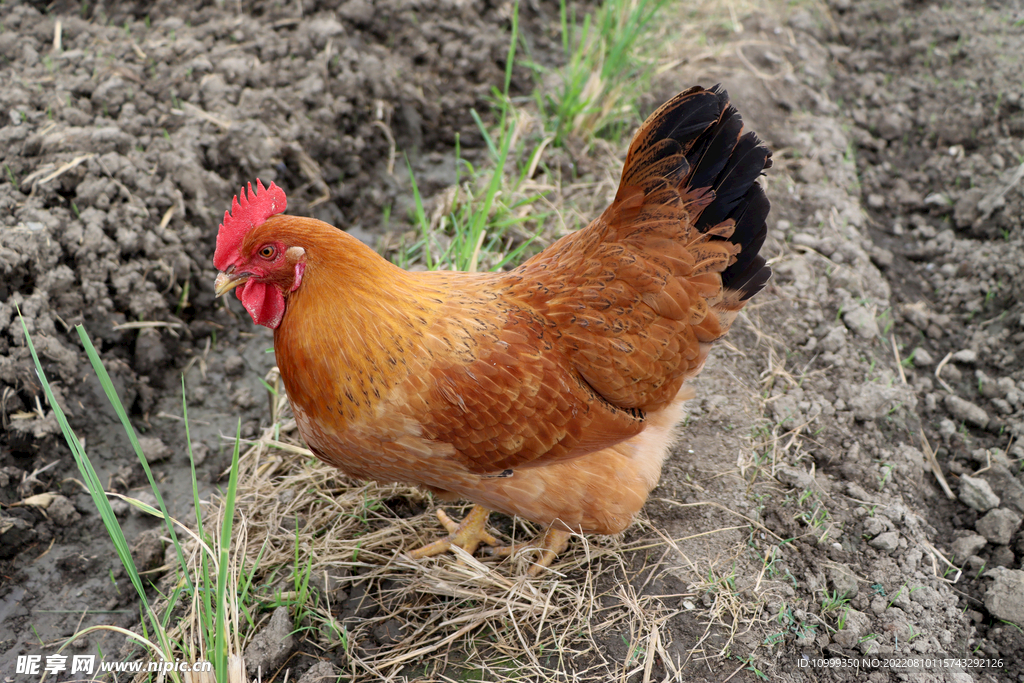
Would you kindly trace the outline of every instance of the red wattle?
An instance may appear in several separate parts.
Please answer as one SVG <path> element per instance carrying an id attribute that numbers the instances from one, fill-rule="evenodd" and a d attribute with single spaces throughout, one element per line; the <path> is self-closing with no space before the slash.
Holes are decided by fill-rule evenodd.
<path id="1" fill-rule="evenodd" d="M 237 295 L 255 323 L 275 330 L 280 325 L 285 309 L 285 303 L 283 295 L 277 287 L 250 279 L 245 284 L 235 290 Z"/>

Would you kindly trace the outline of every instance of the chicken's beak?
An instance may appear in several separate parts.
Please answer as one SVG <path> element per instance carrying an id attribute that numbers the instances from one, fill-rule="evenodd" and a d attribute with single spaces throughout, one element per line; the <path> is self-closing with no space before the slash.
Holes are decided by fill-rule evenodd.
<path id="1" fill-rule="evenodd" d="M 215 281 L 215 296 L 220 297 L 236 287 L 245 283 L 251 275 L 250 273 L 232 273 L 229 268 L 229 272 L 220 272 Z"/>

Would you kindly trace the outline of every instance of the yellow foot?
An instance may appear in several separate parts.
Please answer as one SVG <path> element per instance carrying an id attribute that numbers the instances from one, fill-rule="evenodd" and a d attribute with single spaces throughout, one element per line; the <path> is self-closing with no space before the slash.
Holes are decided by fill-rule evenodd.
<path id="1" fill-rule="evenodd" d="M 490 546 L 499 546 L 499 541 L 485 530 L 490 511 L 475 504 L 461 523 L 455 523 L 442 509 L 437 511 L 438 518 L 449 532 L 448 536 L 426 545 L 409 553 L 412 558 L 419 559 L 436 555 L 449 550 L 453 544 L 462 548 L 472 555 L 482 542 Z"/>
<path id="2" fill-rule="evenodd" d="M 525 549 L 539 551 L 539 556 L 530 567 L 528 571 L 529 576 L 538 576 L 545 568 L 549 567 L 556 557 L 567 549 L 570 536 L 573 534 L 566 530 L 549 527 L 544 533 L 531 541 L 514 545 L 503 545 L 486 549 L 486 554 L 495 557 L 506 557 L 516 554 Z"/>

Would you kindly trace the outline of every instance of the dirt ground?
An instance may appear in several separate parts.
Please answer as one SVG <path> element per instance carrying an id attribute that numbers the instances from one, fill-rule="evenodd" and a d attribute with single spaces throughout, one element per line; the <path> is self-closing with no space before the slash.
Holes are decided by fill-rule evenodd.
<path id="1" fill-rule="evenodd" d="M 701 374 L 686 429 L 641 522 L 624 534 L 626 545 L 661 540 L 602 576 L 604 614 L 643 614 L 645 619 L 612 618 L 592 636 L 598 649 L 550 666 L 552 680 L 1024 681 L 1024 475 L 1024 98 L 1024 2 L 857 2 L 834 0 L 738 14 L 739 26 L 708 26 L 704 47 L 686 45 L 647 97 L 645 113 L 689 84 L 723 82 L 747 123 L 774 148 L 776 164 L 764 181 L 773 204 L 767 249 L 776 273 Z M 80 322 L 89 331 L 135 420 L 173 514 L 189 515 L 191 495 L 181 412 L 181 374 L 185 372 L 192 438 L 204 487 L 221 486 L 236 422 L 253 438 L 267 422 L 266 392 L 259 381 L 273 365 L 272 337 L 235 306 L 213 300 L 215 226 L 239 186 L 258 177 L 288 188 L 290 213 L 321 217 L 378 247 L 385 228 L 405 230 L 411 193 L 401 154 L 408 154 L 426 199 L 453 183 L 456 134 L 464 157 L 476 164 L 487 152 L 469 110 L 487 112 L 490 89 L 503 81 L 510 3 L 313 1 L 291 3 L 0 3 L 0 567 L 0 674 L 12 682 L 18 655 L 51 654 L 73 632 L 97 624 L 138 625 L 138 606 L 35 378 L 14 306 L 19 306 L 72 423 L 110 490 L 144 497 L 142 472 L 88 365 L 72 328 Z M 521 6 L 522 37 L 534 62 L 558 65 L 557 3 L 534 2 Z M 352 671 L 343 653 L 315 651 L 297 637 L 287 676 Z M 143 567 L 163 562 L 153 523 L 124 506 L 118 513 Z M 619 172 L 580 154 L 561 165 L 596 186 Z M 73 642 L 72 653 L 119 652 L 124 637 L 96 631 Z M 865 655 L 883 660 L 868 671 L 824 667 L 818 658 Z M 906 662 L 939 656 L 980 663 L 906 670 Z M 576 546 L 565 582 L 589 577 L 587 555 Z M 369 628 L 357 647 L 378 653 L 393 637 Z M 531 95 L 533 78 L 523 67 L 514 72 L 513 94 Z M 395 669 L 390 680 L 451 680 L 451 670 L 430 678 Z M 19 502 L 40 492 L 57 494 L 45 509 Z M 373 613 L 345 612 L 353 630 Z"/>

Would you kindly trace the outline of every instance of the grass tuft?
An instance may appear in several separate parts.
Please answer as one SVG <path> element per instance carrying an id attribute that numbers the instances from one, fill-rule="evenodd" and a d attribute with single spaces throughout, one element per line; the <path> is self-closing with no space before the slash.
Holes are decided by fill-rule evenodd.
<path id="1" fill-rule="evenodd" d="M 439 197 L 432 215 L 428 219 L 411 164 L 407 162 L 414 202 L 413 218 L 418 230 L 418 240 L 398 250 L 393 259 L 399 265 L 406 268 L 419 261 L 429 270 L 454 270 L 475 272 L 481 269 L 498 270 L 517 263 L 535 237 L 542 231 L 547 214 L 533 212 L 532 205 L 543 199 L 544 193 L 537 185 L 528 182 L 546 143 L 537 144 L 528 153 L 521 138 L 523 115 L 510 103 L 509 90 L 518 39 L 518 2 L 512 12 L 511 37 L 507 56 L 503 89 L 492 93 L 493 113 L 498 122 L 494 133 L 490 132 L 477 112 L 470 111 L 489 149 L 491 166 L 485 169 L 476 169 L 461 156 L 458 136 L 456 140 L 456 183 Z M 512 157 L 529 159 L 514 172 L 509 169 Z M 536 227 L 532 233 L 525 228 L 529 222 Z M 509 237 L 510 230 L 518 234 Z"/>
<path id="2" fill-rule="evenodd" d="M 213 662 L 213 675 L 190 673 L 183 679 L 181 672 L 169 671 L 170 680 L 242 682 L 243 670 L 238 637 L 235 591 L 228 592 L 228 586 L 237 585 L 228 554 L 231 536 L 237 475 L 233 471 L 223 509 L 225 516 L 219 539 L 204 536 L 194 461 L 191 457 L 193 492 L 198 534 L 170 516 L 127 413 L 97 352 L 84 328 L 80 324 L 76 329 L 94 371 L 142 465 L 159 509 L 120 494 L 106 493 L 92 462 L 71 427 L 48 382 L 25 322 L 18 311 L 29 352 L 45 394 L 123 567 L 139 597 L 141 608 L 141 635 L 122 628 L 106 625 L 90 627 L 73 635 L 61 646 L 60 651 L 82 635 L 100 629 L 118 632 L 148 649 L 158 659 L 171 662 L 184 658 L 191 662 L 203 660 Z M 115 496 L 162 521 L 174 547 L 177 560 L 168 595 L 152 600 L 133 559 L 130 547 L 109 501 L 108 496 Z M 199 639 L 189 632 L 190 619 L 170 624 L 184 596 L 192 596 L 193 621 L 198 621 Z M 177 525 L 201 551 L 197 555 L 188 551 L 175 530 Z M 212 566 L 218 577 L 211 587 L 207 569 Z M 237 464 L 239 442 L 236 438 L 233 464 Z M 183 399 L 186 430 L 188 435 L 187 408 Z M 215 590 L 216 603 L 209 597 Z"/>
<path id="3" fill-rule="evenodd" d="M 564 144 L 570 135 L 585 141 L 597 136 L 617 140 L 637 119 L 637 104 L 641 95 L 647 91 L 654 72 L 654 58 L 659 46 L 639 48 L 643 40 L 650 35 L 653 22 L 668 0 L 609 0 L 579 21 L 566 0 L 560 0 L 560 20 L 563 51 L 567 64 L 555 74 L 556 87 L 536 89 L 536 104 L 553 136 L 552 143 L 556 147 Z M 549 70 L 530 62 L 530 67 L 541 77 L 548 75 Z"/>

